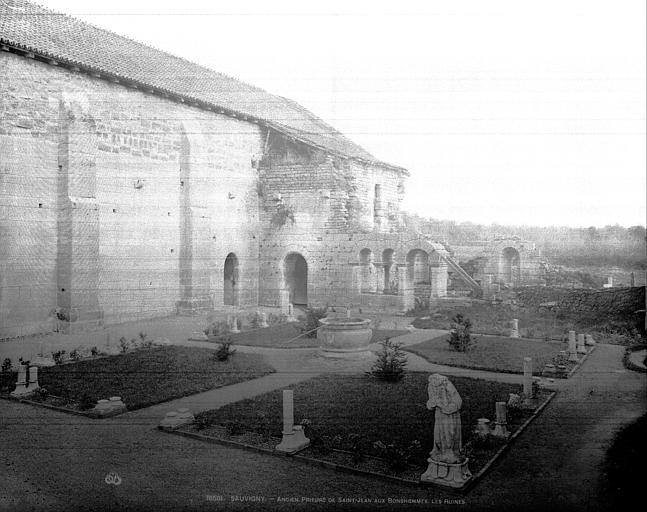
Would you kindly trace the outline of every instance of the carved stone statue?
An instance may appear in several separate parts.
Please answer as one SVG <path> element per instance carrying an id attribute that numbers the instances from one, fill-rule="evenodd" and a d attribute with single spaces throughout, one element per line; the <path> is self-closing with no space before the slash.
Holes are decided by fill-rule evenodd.
<path id="1" fill-rule="evenodd" d="M 432 374 L 428 381 L 428 394 L 427 409 L 435 411 L 434 432 L 434 444 L 428 460 L 429 466 L 427 470 L 421 477 L 421 481 L 436 483 L 453 487 L 462 487 L 470 480 L 471 474 L 467 466 L 468 460 L 461 455 L 462 441 L 460 410 L 462 406 L 462 400 L 457 390 L 447 377 L 439 374 Z"/>
<path id="2" fill-rule="evenodd" d="M 458 463 L 461 458 L 460 453 L 462 446 L 460 411 L 462 404 L 462 399 L 456 389 L 447 377 L 438 374 L 434 374 L 429 377 L 427 409 L 435 411 L 434 438 L 434 445 L 430 456 L 437 461 L 449 463 Z"/>

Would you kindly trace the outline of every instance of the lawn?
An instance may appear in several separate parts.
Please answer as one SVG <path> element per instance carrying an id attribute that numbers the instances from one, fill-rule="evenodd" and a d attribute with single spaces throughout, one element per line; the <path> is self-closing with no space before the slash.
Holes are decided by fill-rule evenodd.
<path id="1" fill-rule="evenodd" d="M 294 415 L 296 424 L 306 419 L 311 423 L 306 432 L 313 446 L 308 450 L 312 456 L 319 457 L 324 453 L 320 448 L 323 442 L 329 448 L 361 452 L 366 455 L 379 457 L 384 453 L 372 444 L 379 441 L 386 445 L 394 443 L 407 449 L 416 440 L 420 442 L 420 447 L 414 450 L 411 463 L 423 468 L 433 444 L 434 413 L 426 408 L 428 373 L 408 372 L 400 383 L 383 382 L 364 375 L 322 375 L 290 387 L 294 392 Z M 271 435 L 280 438 L 282 423 L 282 390 L 277 390 L 257 397 L 230 404 L 216 410 L 202 412 L 196 416 L 198 428 L 202 434 L 218 436 L 221 431 L 220 425 L 236 426 L 236 430 L 261 431 L 269 426 Z M 475 379 L 455 377 L 451 379 L 463 399 L 463 407 L 461 412 L 463 441 L 464 447 L 469 441 L 478 418 L 487 417 L 494 419 L 495 401 L 507 401 L 509 393 L 520 393 L 520 386 L 516 385 Z M 480 453 L 470 455 L 475 461 L 470 466 L 473 472 L 483 466 L 497 447 L 489 447 Z M 523 411 L 509 417 L 509 429 L 514 432 L 531 413 Z"/>
<path id="2" fill-rule="evenodd" d="M 567 349 L 567 343 L 550 342 L 493 336 L 484 336 L 472 335 L 477 342 L 465 353 L 451 350 L 450 346 L 447 342 L 448 335 L 443 335 L 418 344 L 403 347 L 404 350 L 414 353 L 433 363 L 459 367 L 510 373 L 523 373 L 523 357 L 530 357 L 533 361 L 533 374 L 540 375 L 546 363 L 555 363 L 560 351 Z"/>
<path id="3" fill-rule="evenodd" d="M 188 347 L 169 346 L 137 350 L 129 353 L 43 368 L 39 372 L 39 384 L 51 395 L 78 402 L 85 396 L 95 400 L 119 396 L 130 410 L 136 409 L 172 399 L 260 377 L 275 371 L 260 355 L 237 353 L 224 362 L 216 361 L 213 350 Z"/>
<path id="4" fill-rule="evenodd" d="M 298 322 L 278 324 L 266 328 L 262 328 L 235 334 L 229 334 L 221 336 L 210 336 L 208 341 L 221 342 L 224 338 L 229 338 L 233 344 L 261 347 L 274 348 L 316 348 L 320 347 L 321 343 L 316 337 L 310 338 L 305 336 L 301 336 L 303 323 Z M 378 330 L 374 329 L 373 334 L 372 343 L 377 343 L 387 337 L 393 337 L 408 333 L 408 331 L 400 330 Z"/>
<path id="5" fill-rule="evenodd" d="M 639 331 L 644 331 L 636 322 L 637 317 L 631 310 L 624 319 L 594 312 L 588 313 L 562 311 L 556 312 L 545 308 L 529 307 L 515 307 L 505 304 L 494 304 L 483 302 L 474 302 L 471 306 L 443 307 L 428 311 L 416 311 L 417 318 L 412 321 L 413 326 L 419 329 L 451 329 L 451 319 L 458 313 L 471 320 L 473 333 L 501 336 L 510 335 L 511 319 L 518 319 L 520 336 L 524 338 L 544 340 L 549 339 L 560 340 L 571 330 L 592 334 L 596 340 L 614 344 L 631 345 L 643 341 L 639 335 Z"/>

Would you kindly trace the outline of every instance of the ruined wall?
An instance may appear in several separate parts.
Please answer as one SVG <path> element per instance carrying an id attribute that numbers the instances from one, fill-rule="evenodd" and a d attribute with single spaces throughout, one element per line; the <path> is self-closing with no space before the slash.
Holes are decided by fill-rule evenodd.
<path id="1" fill-rule="evenodd" d="M 577 313 L 598 313 L 611 316 L 623 316 L 645 308 L 645 286 L 641 287 L 615 288 L 599 290 L 579 289 L 567 289 L 555 287 L 523 287 L 516 291 L 519 302 L 526 306 L 536 307 L 543 303 L 555 302 L 558 309 Z"/>
<path id="2" fill-rule="evenodd" d="M 234 251 L 239 261 L 239 304 L 256 304 L 258 285 L 258 216 L 257 171 L 252 166 L 252 156 L 261 154 L 264 137 L 258 126 L 181 104 L 112 82 L 0 51 L 0 233 L 0 338 L 49 330 L 51 313 L 57 307 L 77 325 L 122 321 L 174 313 L 179 306 L 187 311 L 223 303 L 223 265 L 227 254 Z"/>

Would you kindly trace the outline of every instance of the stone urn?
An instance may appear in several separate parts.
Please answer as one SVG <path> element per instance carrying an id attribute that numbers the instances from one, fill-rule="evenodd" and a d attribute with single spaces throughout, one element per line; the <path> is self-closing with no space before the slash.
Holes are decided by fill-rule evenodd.
<path id="1" fill-rule="evenodd" d="M 322 355 L 330 357 L 340 357 L 364 355 L 370 355 L 368 348 L 372 338 L 371 319 L 339 317 L 341 318 L 324 318 L 319 320 L 321 326 L 317 333 L 317 338 L 321 343 Z"/>

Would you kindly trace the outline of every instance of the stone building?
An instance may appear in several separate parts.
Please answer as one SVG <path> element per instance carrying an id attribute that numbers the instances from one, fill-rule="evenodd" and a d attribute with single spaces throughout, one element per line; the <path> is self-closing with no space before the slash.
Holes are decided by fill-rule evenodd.
<path id="1" fill-rule="evenodd" d="M 446 295 L 447 266 L 453 264 L 444 248 L 417 233 L 403 231 L 400 207 L 408 171 L 381 161 L 296 103 L 188 61 L 86 23 L 21 0 L 1 0 L 0 5 L 0 275 L 0 338 L 51 331 L 55 322 L 67 333 L 108 324 L 175 314 L 191 314 L 233 307 L 304 305 L 356 305 L 367 309 L 401 311 L 413 306 L 415 298 L 440 298 Z"/>

